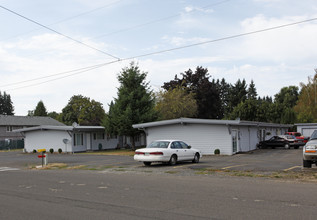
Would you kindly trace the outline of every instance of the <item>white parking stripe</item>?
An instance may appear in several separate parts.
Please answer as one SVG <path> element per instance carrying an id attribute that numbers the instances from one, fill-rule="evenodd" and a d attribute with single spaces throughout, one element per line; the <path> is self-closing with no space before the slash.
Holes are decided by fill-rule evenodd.
<path id="1" fill-rule="evenodd" d="M 17 168 L 4 167 L 0 167 L 0 172 L 3 171 L 8 171 L 17 170 L 21 170 Z"/>

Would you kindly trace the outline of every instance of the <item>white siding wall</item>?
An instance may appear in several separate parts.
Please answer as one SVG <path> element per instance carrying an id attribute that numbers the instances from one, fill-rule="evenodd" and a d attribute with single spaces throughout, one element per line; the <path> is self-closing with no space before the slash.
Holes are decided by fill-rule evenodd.
<path id="1" fill-rule="evenodd" d="M 257 127 L 244 126 L 239 128 L 240 134 L 240 145 L 238 151 L 239 152 L 245 152 L 250 151 L 256 149 L 256 146 L 259 141 L 259 139 L 257 135 L 258 130 Z"/>
<path id="2" fill-rule="evenodd" d="M 310 137 L 314 130 L 317 130 L 317 125 L 311 125 L 307 124 L 309 125 L 298 125 L 297 128 L 297 132 L 300 132 L 303 136 L 307 137 Z"/>
<path id="3" fill-rule="evenodd" d="M 232 155 L 232 147 L 231 136 L 226 125 L 211 125 L 192 124 L 182 125 L 179 124 L 175 125 L 171 125 L 147 128 L 147 141 L 148 145 L 151 141 L 162 139 L 177 139 L 182 140 L 193 147 L 201 150 L 203 154 L 214 154 L 214 149 L 220 149 L 221 154 L 228 155 Z"/>
<path id="4" fill-rule="evenodd" d="M 107 137 L 104 138 L 106 139 L 93 139 L 92 142 L 92 150 L 99 150 L 99 144 L 103 145 L 102 146 L 102 149 L 116 149 L 116 148 L 118 144 L 118 140 L 117 138 L 111 139 L 107 139 Z"/>
<path id="5" fill-rule="evenodd" d="M 58 150 L 60 147 L 64 153 L 66 150 L 64 142 L 63 144 L 63 139 L 67 139 L 71 140 L 71 138 L 67 132 L 65 131 L 43 131 L 37 130 L 39 131 L 34 131 L 26 132 L 25 135 L 25 151 L 28 152 L 33 152 L 33 150 L 44 149 L 48 152 L 50 148 L 54 148 L 54 152 L 58 152 Z M 71 143 L 67 145 L 67 151 L 71 153 L 72 147 L 72 140 Z"/>

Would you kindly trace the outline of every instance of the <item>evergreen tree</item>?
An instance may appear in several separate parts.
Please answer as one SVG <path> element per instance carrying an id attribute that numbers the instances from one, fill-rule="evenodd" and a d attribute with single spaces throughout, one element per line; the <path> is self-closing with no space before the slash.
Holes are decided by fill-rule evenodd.
<path id="1" fill-rule="evenodd" d="M 250 99 L 248 100 L 253 99 L 253 100 L 257 99 L 257 93 L 255 85 L 252 79 L 251 82 L 248 88 L 247 93 L 247 99 Z"/>
<path id="2" fill-rule="evenodd" d="M 34 111 L 33 116 L 47 116 L 47 114 L 48 114 L 45 106 L 42 100 L 40 100 L 37 105 Z"/>
<path id="3" fill-rule="evenodd" d="M 145 80 L 148 73 L 141 72 L 138 66 L 133 63 L 131 63 L 129 67 L 124 68 L 118 76 L 118 80 L 121 86 L 118 89 L 118 96 L 112 105 L 110 105 L 109 112 L 105 120 L 105 125 L 107 132 L 118 135 L 123 135 L 130 136 L 132 141 L 132 149 L 135 149 L 135 136 L 142 132 L 137 129 L 135 129 L 131 126 L 134 124 L 143 123 L 153 121 L 157 119 L 157 115 L 154 109 L 155 102 L 154 100 L 152 91 L 149 88 L 149 84 Z"/>
<path id="4" fill-rule="evenodd" d="M 14 109 L 13 104 L 11 100 L 11 96 L 5 92 L 3 92 L 3 96 L 0 90 L 0 114 L 7 115 L 14 115 Z"/>

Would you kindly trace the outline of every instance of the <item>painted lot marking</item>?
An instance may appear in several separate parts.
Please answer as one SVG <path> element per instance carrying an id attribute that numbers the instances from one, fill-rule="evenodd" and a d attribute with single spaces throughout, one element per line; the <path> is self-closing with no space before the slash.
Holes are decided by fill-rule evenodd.
<path id="1" fill-rule="evenodd" d="M 283 171 L 287 171 L 292 170 L 298 168 L 302 168 L 302 166 L 295 166 L 288 168 L 283 170 Z"/>
<path id="2" fill-rule="evenodd" d="M 224 170 L 227 169 L 237 167 L 245 166 L 248 164 L 242 164 L 240 165 L 235 165 L 222 168 L 220 168 Z"/>
<path id="3" fill-rule="evenodd" d="M 19 170 L 21 169 L 16 168 L 4 167 L 0 167 L 0 172 L 5 171 Z"/>

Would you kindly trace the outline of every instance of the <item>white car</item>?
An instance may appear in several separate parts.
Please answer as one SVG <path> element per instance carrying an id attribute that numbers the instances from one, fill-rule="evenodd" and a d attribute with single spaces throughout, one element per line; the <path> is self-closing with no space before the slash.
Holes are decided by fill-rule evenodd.
<path id="1" fill-rule="evenodd" d="M 312 134 L 309 141 L 306 144 L 303 148 L 303 167 L 310 168 L 311 168 L 313 163 L 317 165 L 317 130 L 315 130 Z"/>
<path id="2" fill-rule="evenodd" d="M 193 148 L 182 141 L 178 140 L 159 140 L 151 143 L 145 148 L 139 149 L 135 151 L 134 160 L 142 162 L 147 166 L 150 166 L 152 162 L 159 162 L 168 163 L 171 165 L 175 165 L 179 161 L 191 161 L 194 163 L 198 163 L 202 155 L 201 151 Z"/>

